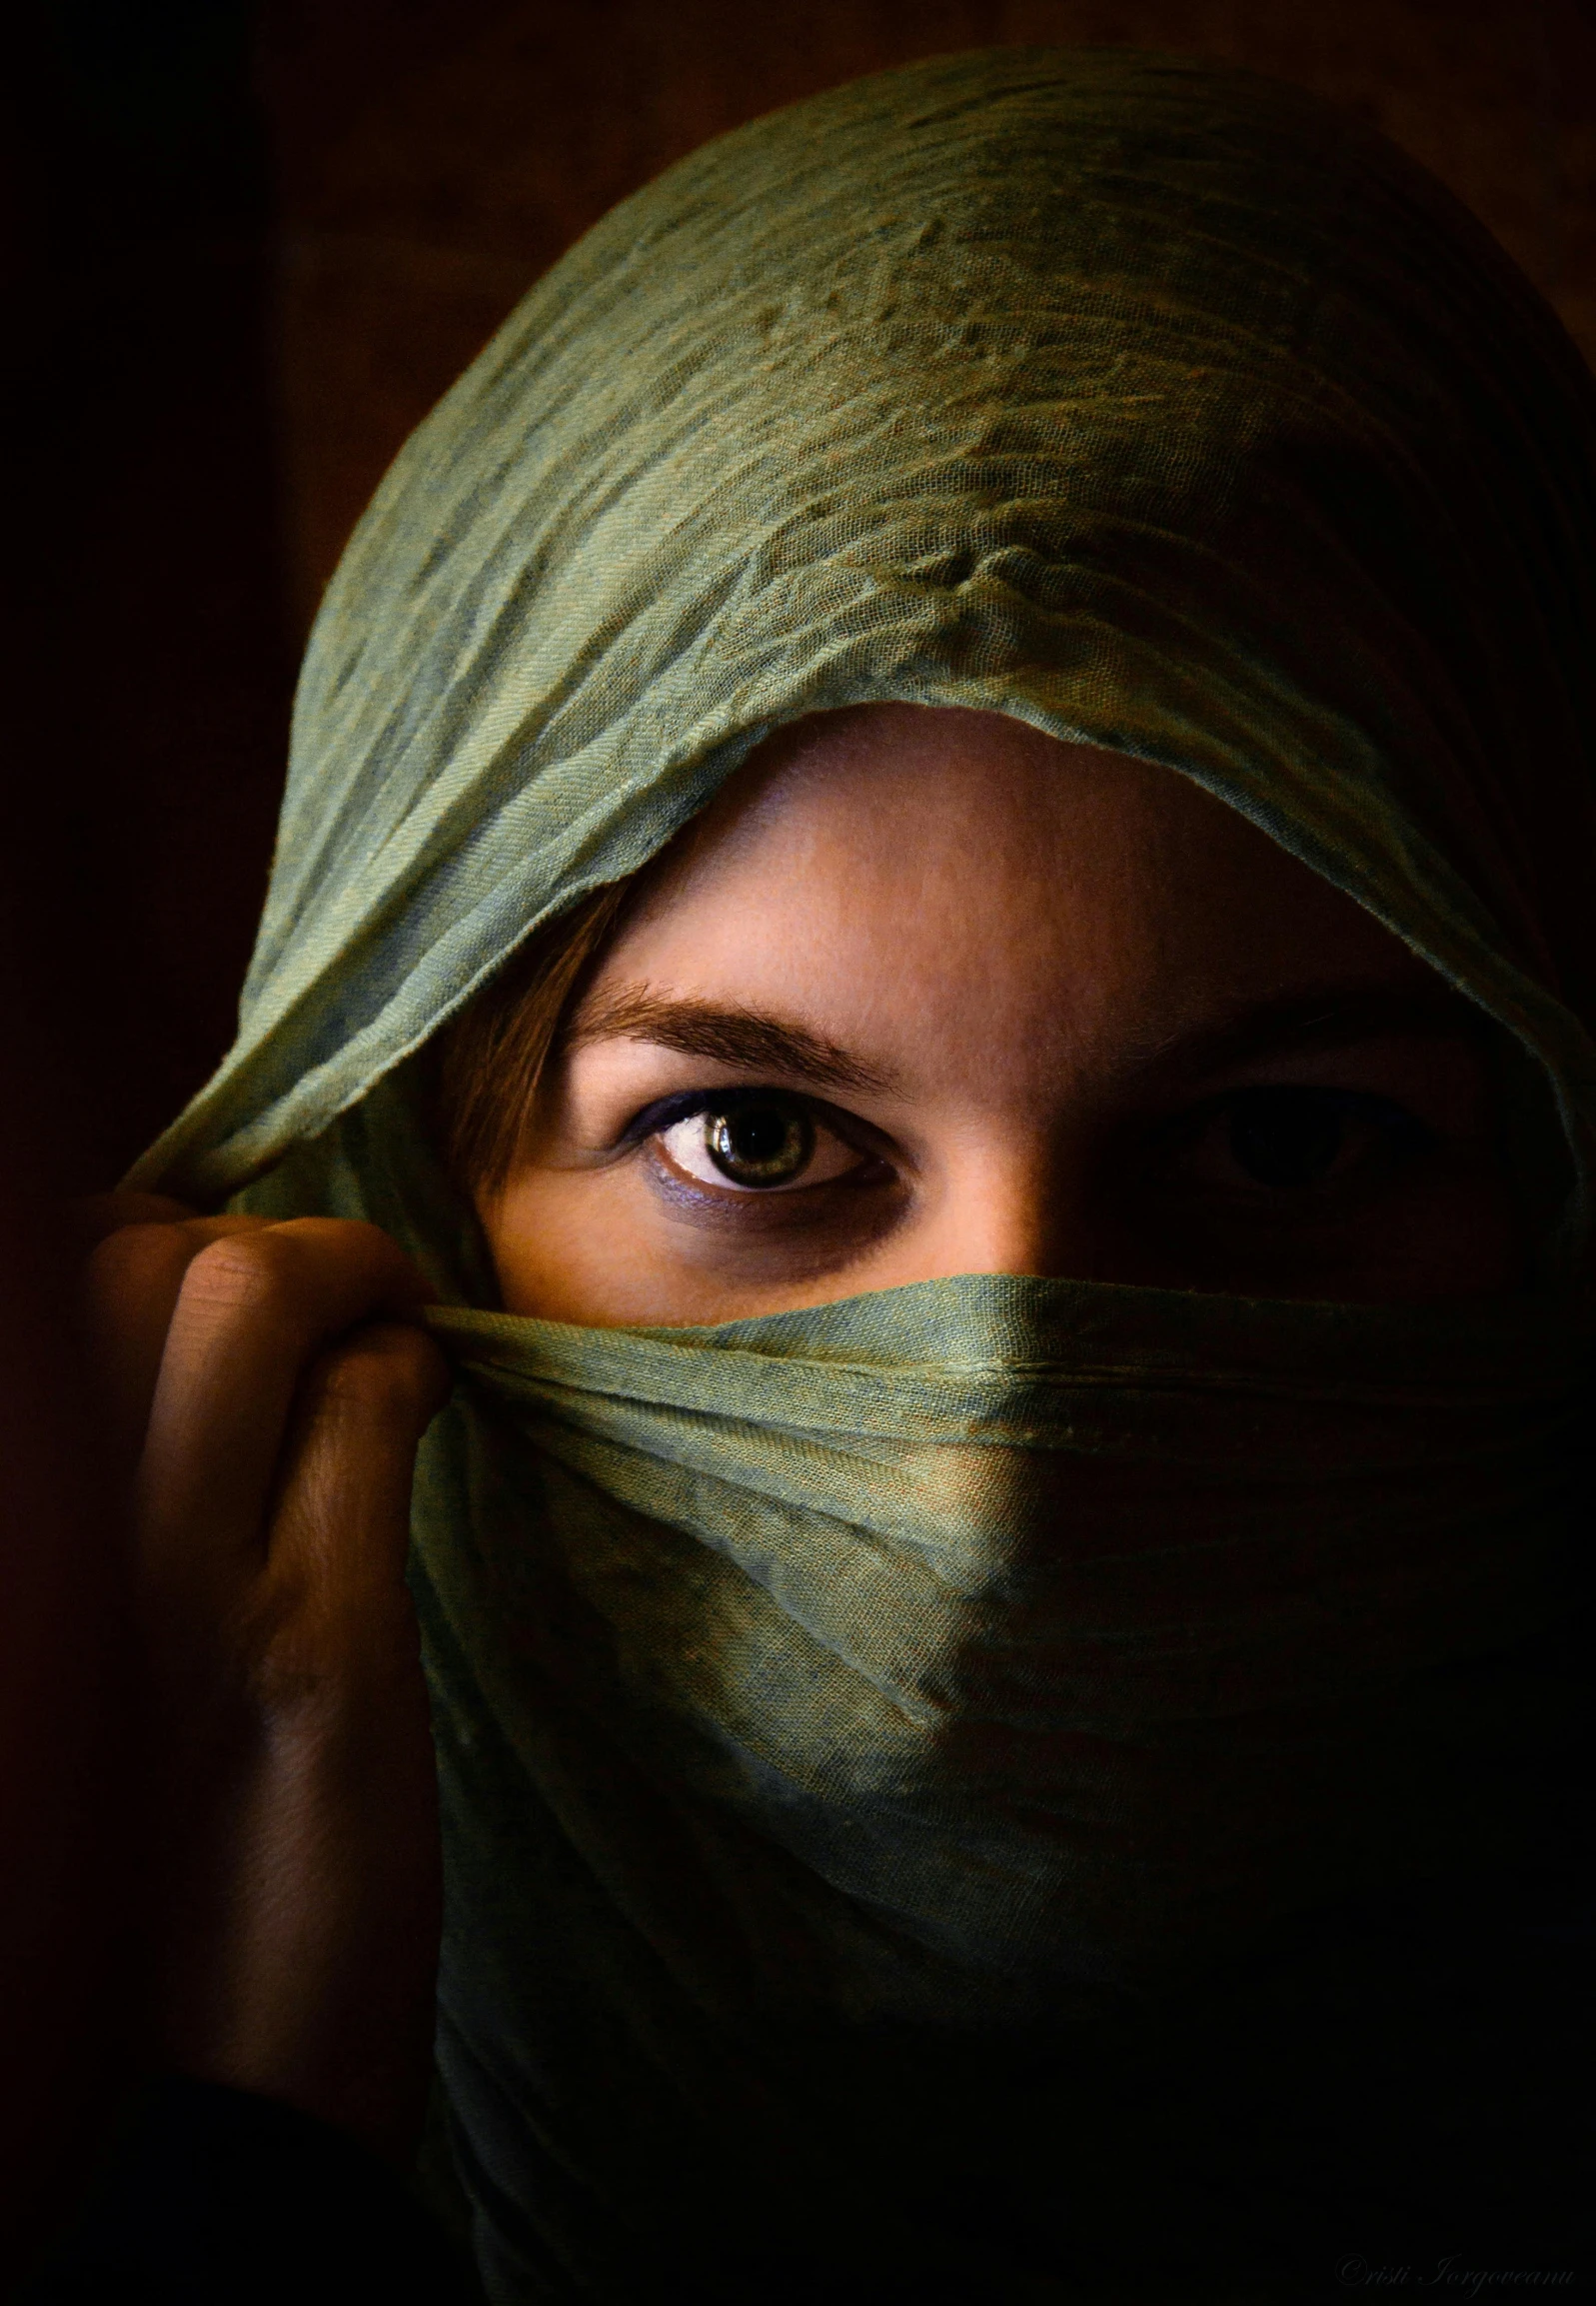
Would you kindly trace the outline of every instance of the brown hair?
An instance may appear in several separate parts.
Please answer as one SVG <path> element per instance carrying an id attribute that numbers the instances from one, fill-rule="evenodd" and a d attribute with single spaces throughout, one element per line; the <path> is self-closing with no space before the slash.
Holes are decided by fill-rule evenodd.
<path id="1" fill-rule="evenodd" d="M 513 1170 L 532 1120 L 539 1088 L 568 1018 L 630 894 L 631 882 L 624 880 L 595 891 L 532 935 L 441 1036 L 438 1087 L 443 1155 L 457 1184 L 473 1194 L 500 1188 Z"/>

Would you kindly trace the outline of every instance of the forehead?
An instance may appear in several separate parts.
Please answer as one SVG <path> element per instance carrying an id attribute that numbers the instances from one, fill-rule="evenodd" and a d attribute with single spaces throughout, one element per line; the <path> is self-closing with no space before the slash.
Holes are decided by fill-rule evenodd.
<path id="1" fill-rule="evenodd" d="M 1278 998 L 1296 982 L 1423 980 L 1431 974 L 1370 916 L 1186 777 L 1122 755 L 1062 742 L 997 713 L 885 705 L 811 717 L 768 742 L 646 879 L 599 982 L 646 980 L 708 997 L 767 1001 L 805 992 L 827 1002 L 832 1026 L 892 1005 L 951 1028 L 956 1019 L 1053 1033 L 1063 1003 L 1073 1030 L 1109 1031 L 1117 1014 L 1139 1031 L 1173 1031 L 1219 1004 Z"/>

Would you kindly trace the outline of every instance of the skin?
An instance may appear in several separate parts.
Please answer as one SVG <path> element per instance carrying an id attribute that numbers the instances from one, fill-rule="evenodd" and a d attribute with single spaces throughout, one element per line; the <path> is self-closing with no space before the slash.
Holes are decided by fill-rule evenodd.
<path id="1" fill-rule="evenodd" d="M 647 877 L 584 993 L 510 1180 L 479 1203 L 510 1309 L 588 1323 L 718 1321 L 960 1272 L 1006 1271 L 1343 1300 L 1444 1299 L 1517 1286 L 1523 1255 L 1494 1136 L 1477 1021 L 1379 925 L 1186 780 L 979 714 L 881 706 L 809 720 L 771 744 Z M 113 1423 L 128 1457 L 136 1522 L 135 1613 L 148 1730 L 145 1913 L 151 2055 L 187 2071 L 286 2099 L 403 2160 L 415 2141 L 426 2087 L 440 1908 L 436 1789 L 416 1632 L 403 1574 L 414 1450 L 448 1383 L 439 1353 L 414 1323 L 426 1287 L 392 1242 L 369 1225 L 199 1218 L 171 1203 L 121 1200 L 102 1208 L 89 1288 Z M 738 1183 L 709 1157 L 706 1115 L 753 1099 L 809 1153 L 779 1185 Z M 1283 1185 L 1248 1172 L 1260 1129 L 1271 1159 L 1317 1147 L 1323 1175 Z"/>
<path id="2" fill-rule="evenodd" d="M 374 1226 L 329 1220 L 198 1219 L 173 1202 L 123 1195 L 88 1212 L 105 1237 L 89 1263 L 89 1311 L 107 1396 L 108 1438 L 127 1463 L 132 1506 L 135 1666 L 144 1728 L 137 1906 L 143 1939 L 143 2056 L 151 2063 L 277 2098 L 344 2129 L 381 2154 L 408 2161 L 423 2117 L 431 2048 L 441 1894 L 435 1768 L 417 1632 L 405 1578 L 411 1476 L 419 1437 L 449 1391 L 443 1356 L 410 1318 L 428 1291 L 401 1251 Z"/>
<path id="3" fill-rule="evenodd" d="M 1437 1299 L 1512 1288 L 1523 1256 L 1493 1134 L 1477 1016 L 1371 917 L 1185 778 L 985 714 L 884 705 L 810 719 L 769 746 L 653 872 L 588 988 L 513 1176 L 478 1202 L 509 1310 L 587 1324 L 715 1322 L 957 1273 L 1013 1272 L 1339 1301 Z M 685 1099 L 764 1090 L 809 1118 L 814 1157 L 791 1182 L 753 1187 L 719 1172 Z M 1329 1169 L 1305 1185 L 1271 1186 L 1236 1157 L 1236 1115 L 1286 1149 L 1315 1130 L 1337 1137 Z"/>

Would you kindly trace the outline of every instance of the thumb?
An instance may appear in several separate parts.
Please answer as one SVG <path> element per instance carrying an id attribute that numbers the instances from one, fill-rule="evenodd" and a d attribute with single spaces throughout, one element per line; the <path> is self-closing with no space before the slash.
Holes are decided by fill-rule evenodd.
<path id="1" fill-rule="evenodd" d="M 432 1337 L 410 1323 L 382 1322 L 365 1326 L 316 1358 L 300 1386 L 285 1457 L 288 1470 L 272 1520 L 265 1582 L 280 1596 L 292 1594 L 305 1639 L 343 1660 L 369 1644 L 385 1620 L 383 1597 L 409 1604 L 404 1585 L 415 1455 L 423 1432 L 450 1395 L 450 1367 Z"/>

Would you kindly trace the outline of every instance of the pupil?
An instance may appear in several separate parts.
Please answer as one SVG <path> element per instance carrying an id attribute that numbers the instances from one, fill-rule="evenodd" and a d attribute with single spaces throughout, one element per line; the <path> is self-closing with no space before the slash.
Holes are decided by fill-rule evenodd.
<path id="1" fill-rule="evenodd" d="M 729 1148 L 736 1158 L 751 1164 L 765 1163 L 780 1156 L 793 1133 L 788 1118 L 768 1109 L 753 1109 L 745 1114 L 729 1117 L 726 1125 Z"/>
<path id="2" fill-rule="evenodd" d="M 1344 1117 L 1335 1099 L 1306 1092 L 1261 1092 L 1239 1098 L 1232 1110 L 1230 1124 L 1231 1153 L 1239 1167 L 1255 1181 L 1274 1189 L 1302 1189 L 1319 1183 L 1331 1171 L 1343 1148 Z"/>
<path id="3" fill-rule="evenodd" d="M 789 1181 L 804 1168 L 813 1151 L 813 1126 L 800 1110 L 787 1108 L 765 1100 L 708 1116 L 707 1144 L 715 1164 L 738 1183 L 768 1185 Z"/>

